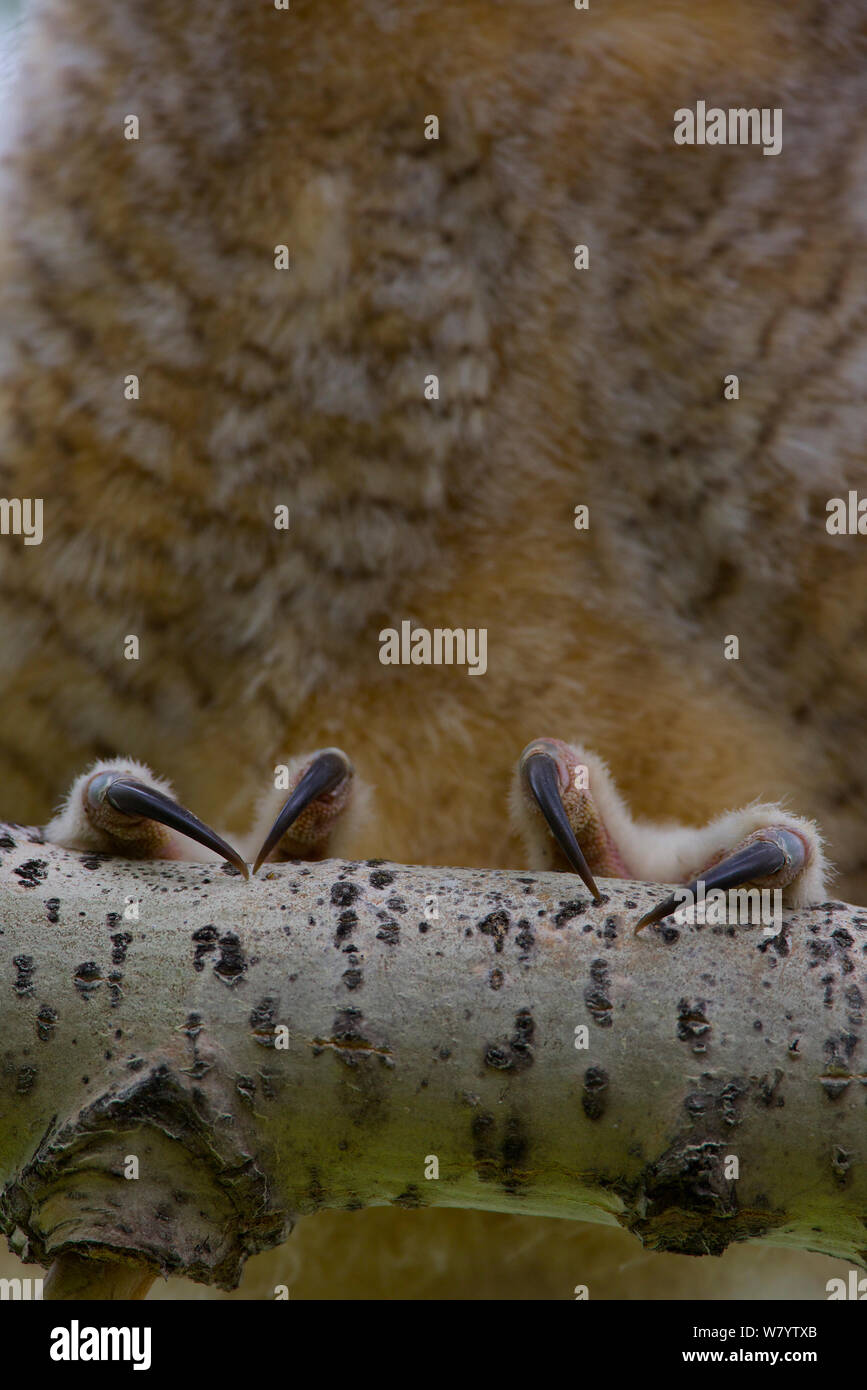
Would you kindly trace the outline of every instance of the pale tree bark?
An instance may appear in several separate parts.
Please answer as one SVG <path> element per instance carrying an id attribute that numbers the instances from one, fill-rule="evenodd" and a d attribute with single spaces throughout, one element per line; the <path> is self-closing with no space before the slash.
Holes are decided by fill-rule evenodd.
<path id="1" fill-rule="evenodd" d="M 217 864 L 139 863 L 68 852 L 39 842 L 38 832 L 0 826 L 0 990 L 2 1026 L 0 1089 L 0 1220 L 16 1253 L 53 1269 L 47 1292 L 62 1297 L 135 1297 L 159 1271 L 232 1288 L 248 1255 L 284 1240 L 298 1214 L 376 1204 L 458 1206 L 622 1224 L 653 1249 L 716 1255 L 734 1241 L 761 1240 L 867 1263 L 866 1071 L 863 1040 L 867 911 L 837 903 L 787 915 L 777 936 L 757 926 L 684 926 L 633 934 L 633 922 L 663 894 L 659 887 L 607 880 L 598 908 L 573 876 L 328 861 L 274 866 L 249 883 Z"/>

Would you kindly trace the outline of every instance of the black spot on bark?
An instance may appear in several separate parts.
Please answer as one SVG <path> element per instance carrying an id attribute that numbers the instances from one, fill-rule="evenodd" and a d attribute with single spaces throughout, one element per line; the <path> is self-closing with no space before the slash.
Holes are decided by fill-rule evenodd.
<path id="1" fill-rule="evenodd" d="M 395 876 L 391 871 L 377 869 L 369 875 L 369 882 L 371 886 L 378 889 L 382 889 L 390 885 L 394 882 Z"/>
<path id="2" fill-rule="evenodd" d="M 486 1051 L 484 1060 L 486 1066 L 496 1069 L 507 1070 L 512 1069 L 515 1064 L 510 1051 L 507 1047 L 491 1045 Z"/>
<path id="3" fill-rule="evenodd" d="M 230 988 L 236 985 L 242 980 L 248 966 L 238 936 L 232 932 L 227 932 L 219 940 L 221 951 L 221 957 L 214 966 L 214 975 Z"/>
<path id="4" fill-rule="evenodd" d="M 49 1042 L 55 1030 L 58 1016 L 57 1012 L 49 1006 L 44 1005 L 40 1008 L 37 1018 L 37 1035 L 40 1041 Z"/>
<path id="5" fill-rule="evenodd" d="M 773 951 L 777 957 L 785 957 L 789 955 L 790 951 L 789 943 L 785 935 L 784 926 L 777 935 L 764 938 L 757 942 L 757 950 L 763 954 Z"/>
<path id="6" fill-rule="evenodd" d="M 56 924 L 59 919 L 60 900 L 57 898 L 52 898 L 44 901 L 48 923 Z"/>
<path id="7" fill-rule="evenodd" d="M 844 998 L 848 1012 L 847 1021 L 852 1028 L 861 1027 L 864 1020 L 864 996 L 858 985 L 851 984 L 844 990 Z"/>
<path id="8" fill-rule="evenodd" d="M 485 1051 L 484 1064 L 489 1067 L 500 1070 L 522 1070 L 532 1065 L 534 1058 L 532 1044 L 535 1028 L 534 1021 L 529 1009 L 522 1009 L 516 1015 L 514 1032 L 507 1042 L 489 1045 Z"/>
<path id="9" fill-rule="evenodd" d="M 733 1127 L 741 1122 L 742 1117 L 739 1111 L 739 1107 L 743 1098 L 749 1093 L 749 1082 L 744 1078 L 731 1078 L 721 1089 L 718 1094 L 718 1108 L 724 1124 L 729 1127 Z"/>
<path id="10" fill-rule="evenodd" d="M 721 1081 L 715 1076 L 706 1073 L 701 1077 L 702 1089 L 689 1093 L 683 1102 L 689 1114 L 695 1119 L 708 1116 L 716 1130 L 723 1126 L 723 1131 L 739 1124 L 742 1118 L 740 1111 L 741 1103 L 751 1090 L 751 1082 L 745 1077 L 732 1077 Z"/>
<path id="11" fill-rule="evenodd" d="M 113 964 L 121 965 L 125 963 L 128 948 L 133 940 L 133 936 L 131 932 L 116 932 L 110 937 L 113 944 L 112 959 Z"/>
<path id="12" fill-rule="evenodd" d="M 831 959 L 833 952 L 832 944 L 828 941 L 819 939 L 807 940 L 807 947 L 812 959 L 811 964 L 811 968 Z"/>
<path id="13" fill-rule="evenodd" d="M 591 983 L 583 990 L 583 998 L 593 1020 L 599 1027 L 611 1027 L 613 1023 L 613 1011 L 608 992 L 610 988 L 609 968 L 603 959 L 595 959 L 590 965 L 590 975 Z"/>
<path id="14" fill-rule="evenodd" d="M 337 1055 L 344 1064 L 350 1067 L 356 1067 L 364 1055 L 358 1044 L 370 1046 L 362 1027 L 364 1017 L 361 1009 L 349 1008 L 337 1014 L 332 1025 L 331 1041 L 337 1045 Z"/>
<path id="15" fill-rule="evenodd" d="M 703 999 L 691 1004 L 686 998 L 681 998 L 678 1004 L 676 1035 L 679 1040 L 693 1043 L 693 1052 L 700 1053 L 706 1050 L 707 1035 L 710 1031 L 710 1024 L 704 1012 L 707 1006 Z"/>
<path id="16" fill-rule="evenodd" d="M 16 866 L 13 871 L 21 879 L 21 886 L 27 888 L 36 888 L 47 876 L 47 860 L 33 859 Z"/>
<path id="17" fill-rule="evenodd" d="M 76 989 L 85 997 L 100 987 L 103 979 L 101 969 L 96 962 L 88 961 L 78 966 L 74 975 L 73 980 Z"/>
<path id="18" fill-rule="evenodd" d="M 215 951 L 218 934 L 217 928 L 210 924 L 200 928 L 193 932 L 192 937 L 193 942 L 196 943 L 193 964 L 195 970 L 201 972 L 205 967 L 205 959 L 208 954 Z"/>
<path id="19" fill-rule="evenodd" d="M 516 1049 L 525 1049 L 529 1047 L 533 1040 L 535 1029 L 535 1024 L 529 1009 L 521 1009 L 516 1015 L 515 1024 L 515 1033 L 511 1040 L 512 1047 Z"/>
<path id="20" fill-rule="evenodd" d="M 559 928 L 565 926 L 577 916 L 584 912 L 588 905 L 585 901 L 578 899 L 563 902 L 561 899 L 560 909 L 555 915 L 553 919 L 554 925 Z"/>
<path id="21" fill-rule="evenodd" d="M 422 1197 L 420 1191 L 416 1185 L 409 1185 L 404 1192 L 393 1199 L 394 1204 L 407 1209 L 418 1209 L 427 1205 Z"/>
<path id="22" fill-rule="evenodd" d="M 585 1071 L 582 1095 L 582 1107 L 587 1118 L 594 1121 L 601 1119 L 606 1109 L 609 1078 L 603 1067 L 591 1066 Z"/>
<path id="23" fill-rule="evenodd" d="M 349 907 L 360 897 L 361 891 L 358 885 L 348 882 L 336 882 L 331 886 L 330 895 L 330 901 L 334 906 Z"/>
<path id="24" fill-rule="evenodd" d="M 606 941 L 614 941 L 617 937 L 617 925 L 616 918 L 608 915 L 603 926 L 601 934 Z"/>
<path id="25" fill-rule="evenodd" d="M 478 930 L 484 934 L 494 938 L 495 951 L 500 954 L 503 949 L 503 943 L 510 924 L 510 916 L 504 909 L 498 909 L 488 915 L 477 923 Z"/>
<path id="26" fill-rule="evenodd" d="M 530 922 L 526 919 L 520 919 L 517 924 L 518 931 L 515 939 L 517 944 L 522 952 L 529 952 L 535 944 L 535 937 L 532 931 Z"/>
<path id="27" fill-rule="evenodd" d="M 278 1001 L 275 997 L 267 996 L 260 1000 L 250 1012 L 249 1021 L 255 1041 L 261 1046 L 271 1048 L 275 1047 L 276 1029 L 275 1020 Z"/>
<path id="28" fill-rule="evenodd" d="M 343 972 L 342 978 L 345 985 L 348 990 L 354 990 L 360 987 L 363 983 L 363 973 L 361 969 L 357 967 L 352 967 Z"/>
<path id="29" fill-rule="evenodd" d="M 340 947 L 353 930 L 358 925 L 358 918 L 357 914 L 353 909 L 349 908 L 341 912 L 338 919 L 338 925 L 335 932 L 334 943 L 335 947 Z"/>
<path id="30" fill-rule="evenodd" d="M 13 961 L 16 971 L 16 978 L 13 986 L 15 994 L 22 995 L 33 993 L 33 981 L 35 966 L 33 957 L 25 954 L 14 956 Z"/>

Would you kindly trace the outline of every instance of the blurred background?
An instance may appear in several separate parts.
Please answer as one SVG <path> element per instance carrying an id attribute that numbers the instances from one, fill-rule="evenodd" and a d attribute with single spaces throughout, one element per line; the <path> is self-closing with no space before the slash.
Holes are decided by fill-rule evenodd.
<path id="1" fill-rule="evenodd" d="M 0 73 L 6 74 L 14 59 L 16 36 L 16 31 L 22 15 L 23 7 L 21 0 L 0 0 Z"/>

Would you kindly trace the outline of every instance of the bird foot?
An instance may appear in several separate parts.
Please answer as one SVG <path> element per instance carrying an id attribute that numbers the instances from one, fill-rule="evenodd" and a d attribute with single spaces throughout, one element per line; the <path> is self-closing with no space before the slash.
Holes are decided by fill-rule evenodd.
<path id="1" fill-rule="evenodd" d="M 337 829 L 345 827 L 346 814 L 354 803 L 356 791 L 354 769 L 348 757 L 338 748 L 327 748 L 296 758 L 276 771 L 281 785 L 267 795 L 260 806 L 252 839 L 259 846 L 253 866 L 254 875 L 265 861 L 312 860 L 324 858 L 334 847 Z"/>
<path id="2" fill-rule="evenodd" d="M 74 781 L 62 807 L 45 829 L 45 840 L 72 849 L 89 850 L 135 858 L 182 859 L 191 857 L 191 842 L 222 857 L 248 878 L 248 868 L 241 856 L 219 835 L 176 801 L 170 783 L 154 776 L 143 763 L 123 759 L 98 762 Z"/>
<path id="3" fill-rule="evenodd" d="M 176 801 L 171 784 L 155 776 L 144 764 L 125 759 L 97 763 L 75 780 L 61 808 L 45 829 L 45 839 L 69 849 L 88 850 L 142 859 L 189 859 L 196 856 L 195 844 L 208 853 L 199 857 L 220 856 L 249 878 L 248 862 L 224 839 Z M 351 803 L 359 801 L 352 765 L 341 749 L 329 748 L 293 760 L 277 770 L 279 785 L 264 798 L 251 840 L 255 856 L 254 875 L 265 861 L 320 859 L 333 849 L 338 825 L 344 822 Z"/>
<path id="4" fill-rule="evenodd" d="M 635 822 L 601 759 L 580 746 L 553 739 L 538 739 L 527 745 L 518 762 L 512 795 L 512 819 L 535 866 L 575 871 L 598 899 L 594 875 L 667 883 L 682 882 L 686 885 L 640 918 L 634 930 L 656 924 L 679 909 L 706 899 L 710 893 L 724 894 L 746 889 L 777 890 L 782 904 L 795 908 L 824 900 L 827 868 L 821 835 L 813 822 L 792 815 L 777 804 L 755 804 L 723 815 L 702 828 Z"/>
<path id="5" fill-rule="evenodd" d="M 709 895 L 753 889 L 778 891 L 783 905 L 797 908 L 824 900 L 827 868 L 820 832 L 813 822 L 792 815 L 777 804 L 756 804 L 725 814 L 701 828 L 634 821 L 604 762 L 590 751 L 558 739 L 542 738 L 528 744 L 518 762 L 511 797 L 512 822 L 524 839 L 531 866 L 577 873 L 597 902 L 600 898 L 596 876 L 686 885 L 648 911 L 636 925 L 636 932 Z M 231 845 L 176 801 L 170 784 L 154 776 L 144 764 L 124 759 L 97 763 L 75 781 L 61 809 L 45 829 L 45 839 L 66 847 L 143 858 L 187 858 L 219 855 L 249 878 L 247 862 Z M 368 804 L 368 790 L 357 779 L 349 759 L 339 748 L 326 748 L 293 759 L 276 769 L 275 785 L 261 803 L 249 844 L 255 875 L 265 862 L 320 859 L 343 852 Z"/>

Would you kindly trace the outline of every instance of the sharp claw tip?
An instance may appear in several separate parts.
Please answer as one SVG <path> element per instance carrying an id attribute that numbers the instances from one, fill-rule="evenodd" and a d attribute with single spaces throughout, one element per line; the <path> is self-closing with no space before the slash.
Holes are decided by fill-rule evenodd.
<path id="1" fill-rule="evenodd" d="M 657 905 L 643 914 L 636 924 L 635 929 L 636 936 L 644 928 L 657 925 L 674 911 L 676 904 L 672 902 L 664 902 Z"/>
<path id="2" fill-rule="evenodd" d="M 232 868 L 246 880 L 249 880 L 249 866 L 239 855 L 219 849 L 216 851 L 221 854 L 224 863 Z"/>

